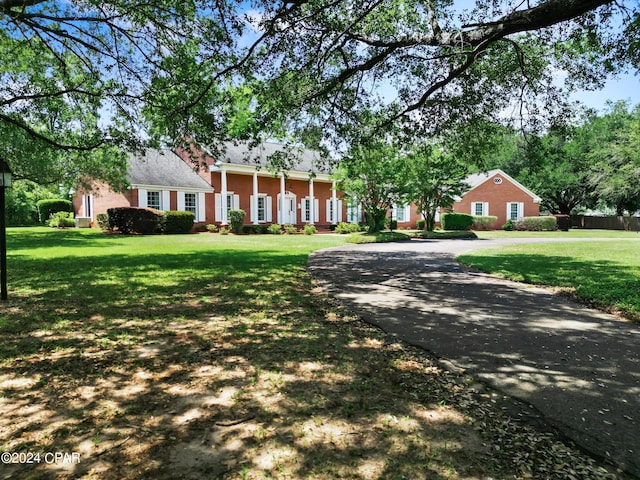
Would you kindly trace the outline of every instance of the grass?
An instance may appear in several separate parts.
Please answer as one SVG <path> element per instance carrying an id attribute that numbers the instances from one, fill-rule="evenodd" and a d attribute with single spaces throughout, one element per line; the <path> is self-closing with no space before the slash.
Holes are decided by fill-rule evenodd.
<path id="1" fill-rule="evenodd" d="M 636 232 L 609 230 L 577 229 L 571 229 L 567 232 L 558 231 L 548 232 L 518 231 L 504 231 L 500 230 L 490 231 L 477 231 L 475 232 L 479 238 L 493 239 L 498 238 L 573 238 L 581 239 L 582 238 L 621 238 L 640 239 L 640 233 Z"/>
<path id="2" fill-rule="evenodd" d="M 557 441 L 552 435 L 518 423 L 503 412 L 498 394 L 473 390 L 470 380 L 443 371 L 421 352 L 396 342 L 330 303 L 316 291 L 304 269 L 308 255 L 313 249 L 344 244 L 344 236 L 224 236 L 207 234 L 179 236 L 109 236 L 90 230 L 8 229 L 10 300 L 0 306 L 0 452 L 64 452 L 80 454 L 80 463 L 3 464 L 3 478 L 162 479 L 186 478 L 265 479 L 372 479 L 427 478 L 431 479 L 532 478 L 553 470 L 553 478 L 567 478 L 570 471 L 586 472 L 585 478 L 615 478 L 578 451 Z"/>
<path id="3" fill-rule="evenodd" d="M 382 232 L 368 233 L 362 232 L 350 234 L 346 237 L 346 242 L 358 244 L 373 243 L 382 243 L 402 241 L 410 240 L 412 235 L 395 231 L 380 231 Z"/>
<path id="4" fill-rule="evenodd" d="M 534 284 L 557 287 L 587 303 L 612 312 L 619 312 L 628 318 L 640 321 L 640 238 L 639 241 L 603 241 L 521 245 L 510 246 L 498 249 L 477 251 L 458 257 L 461 262 L 487 272 L 497 274 L 513 280 Z M 616 232 L 613 238 L 624 238 L 629 237 Z"/>

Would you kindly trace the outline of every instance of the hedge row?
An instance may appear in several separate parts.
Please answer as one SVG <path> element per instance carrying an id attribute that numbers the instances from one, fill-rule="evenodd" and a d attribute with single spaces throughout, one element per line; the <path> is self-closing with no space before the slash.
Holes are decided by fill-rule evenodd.
<path id="1" fill-rule="evenodd" d="M 190 232 L 194 224 L 195 216 L 192 212 L 180 211 L 166 211 L 162 212 L 151 208 L 121 207 L 111 208 L 107 210 L 109 230 L 116 231 L 120 233 L 127 234 L 137 233 L 142 234 L 165 233 L 169 234 Z"/>
<path id="2" fill-rule="evenodd" d="M 44 199 L 37 202 L 38 215 L 40 223 L 46 224 L 55 213 L 62 212 L 69 212 L 73 213 L 74 211 L 73 205 L 71 201 L 63 199 Z"/>

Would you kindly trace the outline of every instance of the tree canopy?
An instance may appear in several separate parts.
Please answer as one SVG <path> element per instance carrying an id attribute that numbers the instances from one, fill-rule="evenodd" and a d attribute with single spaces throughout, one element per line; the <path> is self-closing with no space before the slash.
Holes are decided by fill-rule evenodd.
<path id="1" fill-rule="evenodd" d="M 444 0 L 298 0 L 283 2 L 253 1 L 99 0 L 0 0 L 0 45 L 3 61 L 0 67 L 0 127 L 3 133 L 0 148 L 18 175 L 33 179 L 32 171 L 64 161 L 75 164 L 77 174 L 95 174 L 115 183 L 122 178 L 122 154 L 146 143 L 176 144 L 190 138 L 211 147 L 239 129 L 237 123 L 251 126 L 251 135 L 279 135 L 320 144 L 332 136 L 338 146 L 352 131 L 360 110 L 369 109 L 382 113 L 380 128 L 392 123 L 404 125 L 408 133 L 422 137 L 443 131 L 455 124 L 479 125 L 481 120 L 510 121 L 512 116 L 529 122 L 540 114 L 563 115 L 562 93 L 554 74 L 565 71 L 568 87 L 598 87 L 607 73 L 638 67 L 639 5 L 633 0 L 544 0 L 516 3 L 500 0 L 477 0 L 473 3 Z M 229 88 L 251 85 L 254 119 L 238 119 L 237 101 L 247 106 L 245 95 L 227 95 Z M 98 172 L 86 152 L 96 152 L 100 162 L 116 159 Z M 20 138 L 17 148 L 10 139 Z"/>

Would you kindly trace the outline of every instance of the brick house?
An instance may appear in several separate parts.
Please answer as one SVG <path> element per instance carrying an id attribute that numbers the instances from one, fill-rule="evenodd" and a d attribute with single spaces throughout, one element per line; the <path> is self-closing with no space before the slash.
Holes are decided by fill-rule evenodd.
<path id="1" fill-rule="evenodd" d="M 541 198 L 499 169 L 489 171 L 470 175 L 465 181 L 470 187 L 468 191 L 452 205 L 451 210 L 460 213 L 467 213 L 478 216 L 496 216 L 498 220 L 490 227 L 497 230 L 509 219 L 514 219 L 529 216 L 538 216 Z"/>
<path id="2" fill-rule="evenodd" d="M 199 174 L 215 191 L 212 204 L 206 219 L 207 223 L 227 225 L 229 210 L 243 209 L 246 213 L 245 224 L 266 225 L 274 223 L 300 226 L 308 224 L 315 225 L 320 228 L 328 228 L 348 218 L 353 221 L 358 221 L 357 213 L 347 211 L 332 179 L 327 171 L 323 169 L 317 152 L 306 149 L 295 150 L 296 163 L 289 169 L 276 173 L 265 166 L 269 156 L 283 151 L 283 145 L 266 142 L 250 149 L 247 144 L 227 144 L 223 155 L 218 159 L 204 149 L 196 155 L 199 164 L 206 167 L 199 169 Z M 190 156 L 184 150 L 177 153 L 187 162 L 191 163 Z"/>
<path id="3" fill-rule="evenodd" d="M 196 221 L 204 222 L 212 209 L 214 189 L 188 165 L 172 151 L 147 149 L 144 154 L 130 159 L 127 176 L 130 186 L 126 192 L 116 192 L 104 184 L 93 184 L 91 191 L 77 190 L 73 200 L 76 217 L 89 218 L 91 223 L 95 224 L 97 214 L 106 212 L 108 208 L 129 206 L 134 207 L 151 207 L 160 210 L 179 210 L 192 211 L 196 216 Z"/>
<path id="4" fill-rule="evenodd" d="M 297 162 L 289 169 L 275 174 L 264 166 L 267 157 L 284 149 L 280 144 L 264 143 L 250 150 L 246 144 L 228 144 L 224 155 L 216 159 L 205 150 L 198 150 L 197 155 L 200 168 L 196 168 L 186 151 L 147 150 L 144 155 L 129 158 L 128 178 L 130 189 L 123 193 L 114 192 L 107 185 L 94 184 L 91 191 L 78 190 L 74 199 L 74 207 L 77 217 L 89 217 L 95 224 L 96 214 L 106 212 L 108 208 L 121 206 L 150 207 L 162 210 L 187 210 L 196 213 L 196 222 L 227 225 L 229 210 L 241 209 L 246 212 L 245 224 L 268 225 L 274 223 L 300 226 L 311 224 L 325 229 L 344 220 L 359 221 L 361 217 L 359 208 L 346 209 L 329 173 L 323 171 L 317 152 L 305 149 L 296 152 Z"/>

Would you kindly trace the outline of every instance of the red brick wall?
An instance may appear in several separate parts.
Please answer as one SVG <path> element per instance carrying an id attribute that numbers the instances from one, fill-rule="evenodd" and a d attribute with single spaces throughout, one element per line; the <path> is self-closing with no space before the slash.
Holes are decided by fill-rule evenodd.
<path id="1" fill-rule="evenodd" d="M 472 202 L 489 202 L 488 215 L 499 217 L 492 228 L 496 229 L 500 229 L 507 219 L 507 203 L 514 202 L 520 202 L 524 203 L 524 207 L 523 216 L 539 216 L 539 204 L 533 202 L 532 197 L 514 184 L 509 179 L 497 173 L 494 177 L 491 177 L 479 186 L 464 195 L 460 201 L 454 203 L 452 210 L 459 213 L 464 213 L 473 214 L 472 209 Z M 502 183 L 498 184 L 494 183 L 493 178 L 497 177 L 502 178 Z"/>

